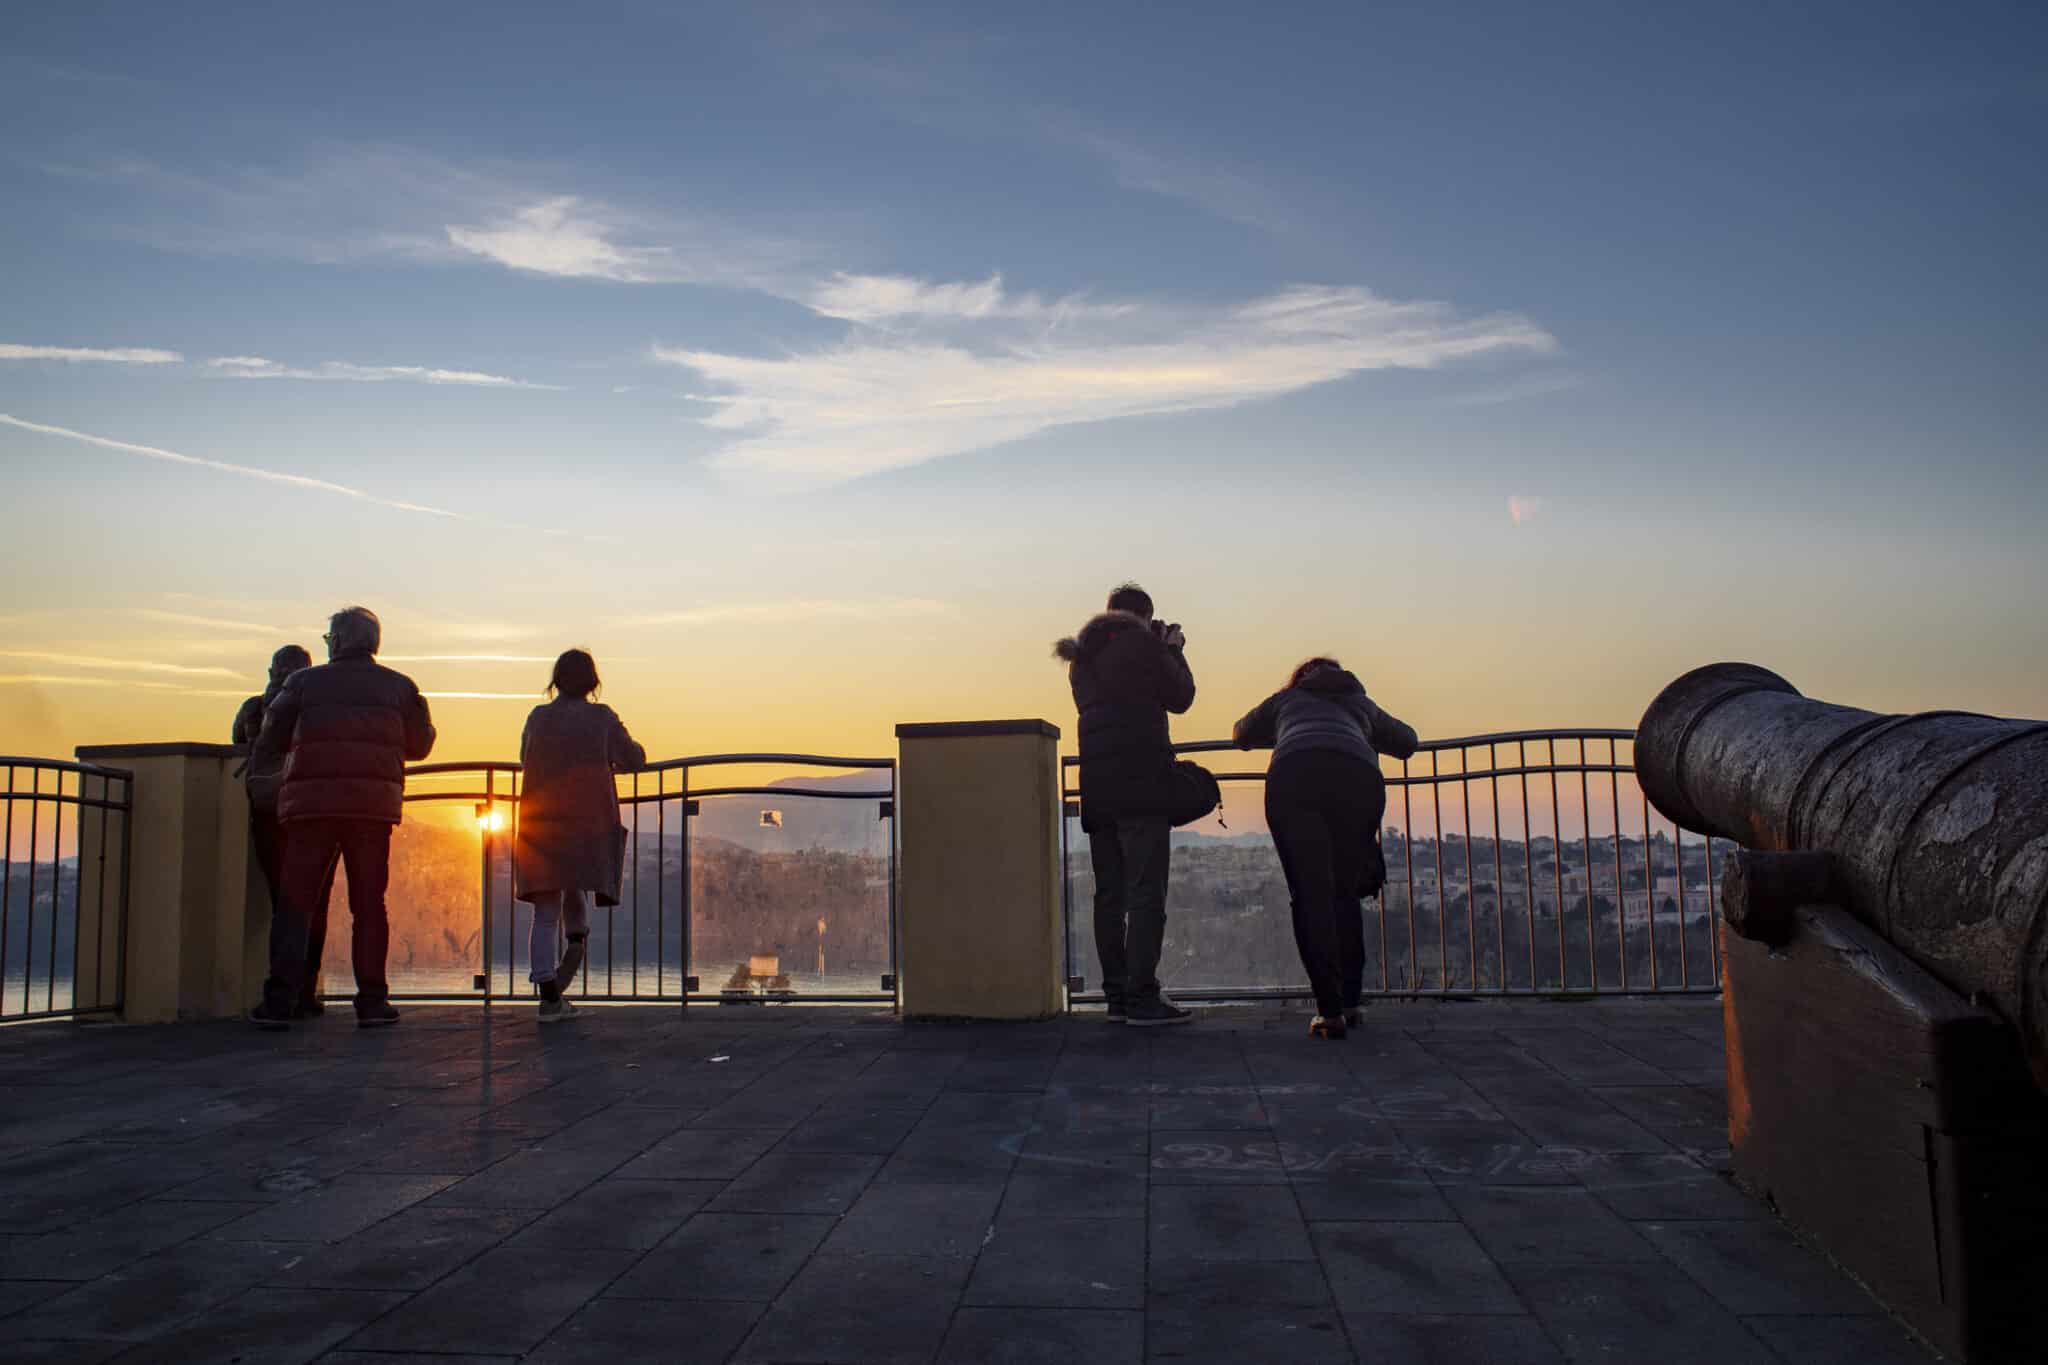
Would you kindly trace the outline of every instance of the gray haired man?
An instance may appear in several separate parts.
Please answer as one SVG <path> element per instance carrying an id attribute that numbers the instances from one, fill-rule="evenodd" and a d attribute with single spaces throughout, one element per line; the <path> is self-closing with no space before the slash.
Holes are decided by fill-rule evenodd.
<path id="1" fill-rule="evenodd" d="M 329 663 L 293 673 L 267 708 L 255 746 L 256 760 L 285 756 L 277 816 L 287 831 L 281 895 L 274 907 L 270 944 L 271 968 L 262 1003 L 251 1011 L 250 1020 L 266 1030 L 287 1028 L 305 982 L 309 922 L 326 867 L 337 852 L 345 866 L 352 923 L 352 954 L 358 1023 L 364 1028 L 392 1024 L 400 1017 L 389 1003 L 386 973 L 389 933 L 385 902 L 391 832 L 401 820 L 405 762 L 427 758 L 436 738 L 428 707 L 412 680 L 373 661 L 381 643 L 381 623 L 367 608 L 350 607 L 332 616 L 326 638 Z"/>

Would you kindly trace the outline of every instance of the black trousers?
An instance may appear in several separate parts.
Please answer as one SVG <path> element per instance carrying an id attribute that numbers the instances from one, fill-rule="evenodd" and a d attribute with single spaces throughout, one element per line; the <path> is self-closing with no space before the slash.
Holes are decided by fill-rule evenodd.
<path id="1" fill-rule="evenodd" d="M 1385 808 L 1385 783 L 1378 769 L 1364 760 L 1332 750 L 1310 750 L 1283 756 L 1269 768 L 1265 794 L 1266 815 L 1291 895 L 1294 937 L 1321 1015 L 1333 1016 L 1360 1003 L 1364 967 L 1364 921 L 1359 891 L 1366 849 L 1374 837 Z"/>
<path id="2" fill-rule="evenodd" d="M 282 902 L 285 829 L 274 813 L 251 809 L 251 834 L 253 850 L 269 891 L 275 927 L 276 907 Z M 308 913 L 306 961 L 302 989 L 308 997 L 317 989 L 323 956 L 334 877 L 341 859 L 338 847 L 330 855 L 317 897 Z"/>
<path id="3" fill-rule="evenodd" d="M 1171 823 L 1162 816 L 1108 821 L 1089 832 L 1091 860 L 1095 876 L 1093 924 L 1105 996 L 1112 1001 L 1140 1002 L 1158 999 L 1161 990 L 1157 972 L 1163 944 L 1170 859 Z"/>
<path id="4" fill-rule="evenodd" d="M 352 964 L 357 988 L 354 1002 L 359 1009 L 388 999 L 386 972 L 389 932 L 385 901 L 393 825 L 377 820 L 318 819 L 294 821 L 286 825 L 282 867 L 282 896 L 274 903 L 270 943 L 270 975 L 265 984 L 265 1000 L 273 1010 L 290 1010 L 308 985 L 309 936 L 315 903 L 320 904 L 324 929 L 324 892 L 331 891 L 332 865 L 337 854 L 345 868 L 352 925 Z"/>

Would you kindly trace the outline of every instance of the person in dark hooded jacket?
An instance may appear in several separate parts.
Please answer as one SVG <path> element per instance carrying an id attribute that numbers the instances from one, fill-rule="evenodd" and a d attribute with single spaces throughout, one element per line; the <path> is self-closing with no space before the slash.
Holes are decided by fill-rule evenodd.
<path id="1" fill-rule="evenodd" d="M 1332 658 L 1316 657 L 1297 666 L 1286 685 L 1238 721 L 1232 736 L 1239 748 L 1273 748 L 1265 790 L 1266 816 L 1288 883 L 1296 943 L 1316 999 L 1318 1013 L 1311 1025 L 1312 1036 L 1341 1039 L 1359 1019 L 1364 961 L 1364 923 L 1359 889 L 1385 807 L 1385 784 L 1377 762 L 1380 751 L 1405 760 L 1418 749 L 1415 730 L 1375 705 L 1358 679 Z"/>
<path id="2" fill-rule="evenodd" d="M 1177 777 L 1167 714 L 1184 714 L 1194 702 L 1195 682 L 1184 655 L 1184 637 L 1178 626 L 1155 621 L 1152 598 L 1133 583 L 1112 592 L 1105 612 L 1091 619 L 1076 636 L 1057 642 L 1054 654 L 1069 665 L 1070 686 L 1079 715 L 1078 736 L 1082 791 L 1082 827 L 1088 834 L 1095 877 L 1094 930 L 1110 1021 L 1143 1026 L 1184 1023 L 1192 1017 L 1162 996 L 1157 971 L 1163 945 L 1171 832 L 1176 808 L 1186 799 Z"/>
<path id="3" fill-rule="evenodd" d="M 281 899 L 284 850 L 284 828 L 278 817 L 278 799 L 284 764 L 284 754 L 266 755 L 260 760 L 252 753 L 241 767 L 249 803 L 252 849 L 268 889 L 274 912 Z M 313 664 L 306 648 L 293 644 L 280 647 L 271 658 L 266 690 L 244 700 L 230 730 L 233 745 L 251 747 L 261 731 L 265 712 L 283 691 L 287 678 Z M 338 853 L 329 859 L 319 892 L 310 910 L 303 994 L 292 1010 L 296 1018 L 323 1013 L 318 987 L 334 873 L 339 861 Z"/>
<path id="4" fill-rule="evenodd" d="M 311 909 L 329 858 L 338 851 L 345 865 L 352 924 L 352 962 L 357 989 L 355 1007 L 360 1027 L 394 1024 L 400 1015 L 390 1004 L 386 968 L 389 932 L 385 901 L 392 831 L 402 820 L 406 762 L 427 758 L 436 736 L 426 701 L 410 678 L 374 662 L 382 640 L 380 622 L 367 608 L 351 607 L 333 615 L 327 637 L 329 663 L 294 673 L 267 708 L 251 761 L 266 762 L 285 755 L 277 813 L 286 830 L 282 898 L 274 910 L 270 943 L 271 973 L 264 986 L 264 1000 L 248 1016 L 262 1029 L 286 1028 L 303 990 Z"/>

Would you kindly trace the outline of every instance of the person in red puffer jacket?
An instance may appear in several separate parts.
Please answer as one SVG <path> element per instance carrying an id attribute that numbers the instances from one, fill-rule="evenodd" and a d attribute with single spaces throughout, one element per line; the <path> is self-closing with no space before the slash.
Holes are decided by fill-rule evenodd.
<path id="1" fill-rule="evenodd" d="M 405 763 L 428 757 L 436 736 L 427 704 L 410 678 L 373 661 L 381 643 L 381 624 L 367 608 L 351 607 L 333 615 L 327 637 L 329 664 L 294 672 L 267 708 L 254 750 L 258 762 L 284 755 L 277 814 L 287 833 L 280 898 L 274 907 L 270 943 L 271 968 L 262 1003 L 250 1012 L 250 1020 L 266 1030 L 286 1028 L 303 987 L 309 922 L 328 861 L 338 852 L 345 866 L 352 923 L 352 955 L 359 1026 L 395 1024 L 399 1013 L 389 1004 L 386 971 L 389 933 L 385 902 L 392 829 L 402 820 Z"/>

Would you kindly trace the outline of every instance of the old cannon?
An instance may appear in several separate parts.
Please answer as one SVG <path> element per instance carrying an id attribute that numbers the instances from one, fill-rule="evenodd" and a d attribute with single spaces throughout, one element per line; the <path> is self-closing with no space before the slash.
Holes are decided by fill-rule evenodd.
<path id="1" fill-rule="evenodd" d="M 2040 1175 L 2048 1161 L 2048 724 L 1953 712 L 1887 715 L 1810 700 L 1770 670 L 1728 662 L 1685 673 L 1653 700 L 1636 731 L 1636 769 L 1646 797 L 1677 825 L 1745 845 L 1726 861 L 1721 902 L 1730 1143 L 1734 1176 L 1830 1252 L 1943 1351 L 1968 1362 L 2038 1361 L 2048 1333 L 2048 1182 Z"/>
<path id="2" fill-rule="evenodd" d="M 1717 664 L 1687 673 L 1667 687 L 1648 708 L 1637 731 L 1636 762 L 1642 789 L 1660 811 L 1683 827 L 1736 840 L 1754 850 L 1824 852 L 1831 884 L 1823 897 L 1805 868 L 1757 870 L 1754 863 L 1737 863 L 1730 909 L 1739 917 L 1750 907 L 1746 876 L 1807 883 L 1809 895 L 1841 905 L 1956 992 L 1988 1007 L 2016 1029 L 2038 1082 L 2048 1089 L 2048 724 L 1953 712 L 1886 715 L 1810 700 L 1773 672 L 1747 664 Z"/>

